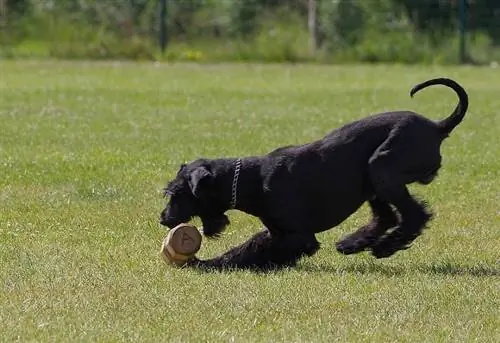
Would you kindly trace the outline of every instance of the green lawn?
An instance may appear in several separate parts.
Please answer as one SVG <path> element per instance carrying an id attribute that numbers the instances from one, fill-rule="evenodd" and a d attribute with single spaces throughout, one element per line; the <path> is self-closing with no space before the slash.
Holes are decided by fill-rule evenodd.
<path id="1" fill-rule="evenodd" d="M 0 62 L 0 283 L 0 341 L 73 342 L 171 342 L 500 342 L 500 152 L 498 138 L 500 134 L 500 73 L 498 69 L 460 67 L 222 65 L 218 66 L 115 63 L 11 62 Z M 368 221 L 369 212 L 366 206 L 335 229 L 318 235 L 323 248 L 313 257 L 302 260 L 297 268 L 266 274 L 246 272 L 206 273 L 165 266 L 158 253 L 165 231 L 157 221 L 164 204 L 160 191 L 182 163 L 201 156 L 218 157 L 263 154 L 281 145 L 301 143 L 320 138 L 331 129 L 374 112 L 407 108 L 439 120 L 452 112 L 457 100 L 453 92 L 443 87 L 428 88 L 411 100 L 407 93 L 414 84 L 437 75 L 455 78 L 469 91 L 471 105 L 468 114 L 443 145 L 443 167 L 437 180 L 427 187 L 411 186 L 412 192 L 429 201 L 436 215 L 429 228 L 410 249 L 382 261 L 365 254 L 345 257 L 335 252 L 334 241 Z M 205 240 L 199 257 L 213 256 L 244 240 L 259 229 L 258 220 L 234 211 L 229 213 L 232 223 L 221 240 Z"/>

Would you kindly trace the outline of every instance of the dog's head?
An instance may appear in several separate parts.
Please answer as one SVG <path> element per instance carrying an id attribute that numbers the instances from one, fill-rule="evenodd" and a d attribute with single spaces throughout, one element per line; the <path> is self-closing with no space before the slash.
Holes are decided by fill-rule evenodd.
<path id="1" fill-rule="evenodd" d="M 165 195 L 168 199 L 168 202 L 160 217 L 160 223 L 165 226 L 172 228 L 178 225 L 189 221 L 196 216 L 200 218 L 202 222 L 204 235 L 211 237 L 219 235 L 230 222 L 224 213 L 227 207 L 217 190 L 216 176 L 210 164 L 207 160 L 197 160 L 188 164 L 182 164 L 175 178 L 169 182 L 165 190 Z"/>

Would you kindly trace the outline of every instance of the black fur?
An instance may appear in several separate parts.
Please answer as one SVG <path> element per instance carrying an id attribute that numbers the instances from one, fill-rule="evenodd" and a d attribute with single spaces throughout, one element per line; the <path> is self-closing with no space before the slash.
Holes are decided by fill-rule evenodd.
<path id="1" fill-rule="evenodd" d="M 206 268 L 249 268 L 262 269 L 294 266 L 301 257 L 313 255 L 320 247 L 315 234 L 337 226 L 368 201 L 373 214 L 372 221 L 336 243 L 336 249 L 345 255 L 368 250 L 377 258 L 389 257 L 399 250 L 405 250 L 418 237 L 431 217 L 424 204 L 414 199 L 408 192 L 407 185 L 416 182 L 428 185 L 435 177 L 441 165 L 440 147 L 442 142 L 463 118 L 468 108 L 468 97 L 464 89 L 453 80 L 440 78 L 421 83 L 410 91 L 411 96 L 427 86 L 444 85 L 453 89 L 459 97 L 459 103 L 449 117 L 437 123 L 410 111 L 398 111 L 374 115 L 341 127 L 319 140 L 305 145 L 282 147 L 266 155 L 243 158 L 238 184 L 236 209 L 258 217 L 266 227 L 244 243 L 213 259 L 191 261 L 188 265 Z M 171 228 L 196 216 L 202 219 L 204 236 L 217 237 L 230 222 L 224 212 L 230 208 L 232 187 L 236 158 L 223 159 L 199 159 L 181 167 L 176 177 L 165 189 L 170 199 L 161 216 L 161 224 Z"/>

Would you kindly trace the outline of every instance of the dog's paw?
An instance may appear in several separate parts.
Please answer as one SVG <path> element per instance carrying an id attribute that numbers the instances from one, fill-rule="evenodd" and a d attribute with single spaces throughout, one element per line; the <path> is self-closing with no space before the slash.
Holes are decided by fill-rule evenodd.
<path id="1" fill-rule="evenodd" d="M 358 253 L 369 249 L 371 245 L 375 243 L 379 236 L 373 234 L 364 228 L 363 228 L 347 236 L 341 240 L 336 243 L 336 250 L 340 253 L 347 255 Z"/>
<path id="2" fill-rule="evenodd" d="M 383 238 L 371 247 L 371 251 L 372 255 L 378 259 L 387 258 L 393 255 L 398 251 L 403 250 L 410 248 L 410 244 L 416 237 L 403 234 L 398 228 Z"/>
<path id="3" fill-rule="evenodd" d="M 342 254 L 347 255 L 358 253 L 364 251 L 368 245 L 364 242 L 361 242 L 361 240 L 354 241 L 343 241 L 337 242 L 335 245 L 337 251 Z"/>
<path id="4" fill-rule="evenodd" d="M 221 237 L 222 236 L 222 232 L 216 232 L 206 231 L 201 228 L 202 235 L 209 239 L 217 239 Z"/>
<path id="5" fill-rule="evenodd" d="M 372 248 L 372 254 L 375 258 L 379 259 L 383 258 L 387 258 L 393 255 L 398 251 L 403 250 L 410 248 L 410 246 L 409 245 L 400 247 L 390 246 L 383 247 L 383 246 L 378 245 L 373 247 Z"/>
<path id="6" fill-rule="evenodd" d="M 336 243 L 336 250 L 340 253 L 347 255 L 358 253 L 368 250 L 374 243 L 376 241 L 376 237 L 370 236 L 372 237 L 349 237 Z"/>

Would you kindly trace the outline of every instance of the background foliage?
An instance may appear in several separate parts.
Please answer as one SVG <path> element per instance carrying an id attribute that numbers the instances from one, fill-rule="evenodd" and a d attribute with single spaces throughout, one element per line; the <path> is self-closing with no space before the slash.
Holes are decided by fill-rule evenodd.
<path id="1" fill-rule="evenodd" d="M 158 47 L 159 25 L 159 0 L 96 1 L 91 0 L 0 0 L 0 54 L 7 57 L 43 56 L 61 58 L 107 58 L 193 60 L 321 61 L 326 62 L 360 61 L 381 62 L 458 62 L 458 0 L 317 0 L 316 35 L 319 46 L 314 54 L 309 50 L 308 15 L 308 0 L 167 0 L 167 25 L 169 44 L 166 56 L 160 56 Z M 500 45 L 500 2 L 493 0 L 467 1 L 467 13 L 466 17 L 468 52 L 474 62 L 491 62 L 500 56 L 496 48 Z"/>

